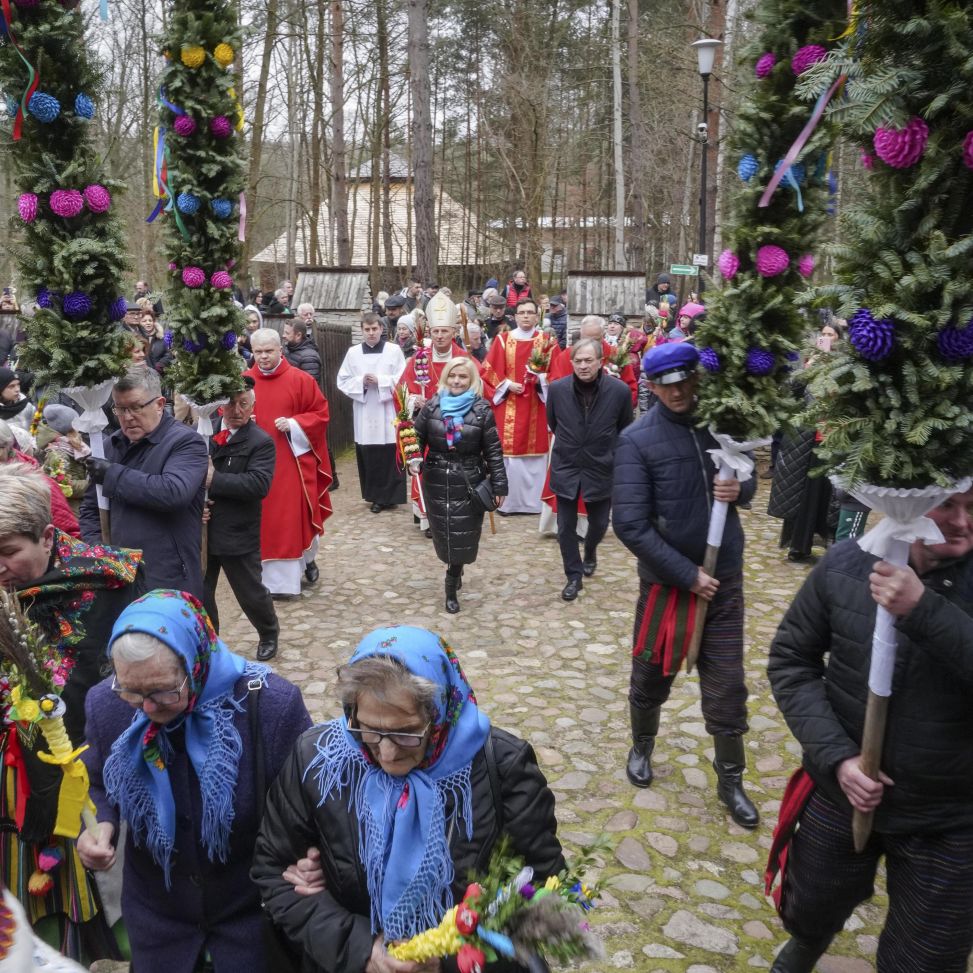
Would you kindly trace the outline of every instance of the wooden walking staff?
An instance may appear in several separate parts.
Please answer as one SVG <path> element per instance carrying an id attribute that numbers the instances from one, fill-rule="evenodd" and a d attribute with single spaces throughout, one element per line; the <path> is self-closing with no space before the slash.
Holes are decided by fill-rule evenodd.
<path id="1" fill-rule="evenodd" d="M 207 445 L 207 455 L 209 455 L 209 442 L 214 432 L 212 418 L 222 407 L 228 403 L 230 399 L 220 399 L 213 402 L 200 404 L 186 399 L 197 416 L 197 423 L 196 430 Z M 203 523 L 201 527 L 201 558 L 202 568 L 205 574 L 208 561 L 208 523 Z M 208 490 L 204 490 L 204 509 L 208 498 Z"/>
<path id="2" fill-rule="evenodd" d="M 66 388 L 62 391 L 72 398 L 83 409 L 82 414 L 74 419 L 72 425 L 78 431 L 88 436 L 92 456 L 98 459 L 105 459 L 104 446 L 102 432 L 109 424 L 103 408 L 110 399 L 115 379 L 109 379 L 94 386 L 81 386 Z M 111 544 L 110 527 L 110 502 L 104 495 L 102 484 L 96 484 L 96 492 L 100 522 L 102 543 Z"/>

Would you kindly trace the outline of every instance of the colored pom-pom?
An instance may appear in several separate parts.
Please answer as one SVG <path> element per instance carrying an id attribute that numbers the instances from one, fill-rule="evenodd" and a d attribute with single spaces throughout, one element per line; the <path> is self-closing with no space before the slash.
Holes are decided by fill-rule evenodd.
<path id="1" fill-rule="evenodd" d="M 187 215 L 192 215 L 199 211 L 201 203 L 200 198 L 194 194 L 185 192 L 179 194 L 176 201 L 176 205 L 179 211 Z"/>
<path id="2" fill-rule="evenodd" d="M 790 260 L 786 251 L 775 245 L 764 245 L 758 249 L 756 256 L 756 269 L 760 275 L 767 278 L 776 276 L 788 270 Z"/>
<path id="3" fill-rule="evenodd" d="M 108 190 L 104 187 L 98 184 L 93 184 L 86 187 L 83 193 L 84 198 L 89 210 L 95 213 L 103 213 L 108 211 L 111 206 L 111 196 Z"/>
<path id="4" fill-rule="evenodd" d="M 827 54 L 827 50 L 822 46 L 813 44 L 804 46 L 796 51 L 791 60 L 791 66 L 795 75 L 801 75 L 815 64 L 826 58 Z"/>
<path id="5" fill-rule="evenodd" d="M 721 371 L 721 363 L 719 357 L 712 348 L 706 347 L 700 351 L 699 361 L 702 366 L 707 372 L 715 373 Z"/>
<path id="6" fill-rule="evenodd" d="M 38 864 L 39 868 L 46 872 L 50 872 L 59 866 L 63 859 L 63 854 L 60 849 L 55 846 L 49 846 L 42 849 L 38 855 Z"/>
<path id="7" fill-rule="evenodd" d="M 738 166 L 738 174 L 740 179 L 745 182 L 749 182 L 759 169 L 760 165 L 756 157 L 751 154 L 746 154 L 740 160 Z"/>
<path id="8" fill-rule="evenodd" d="M 57 118 L 60 112 L 60 102 L 54 96 L 41 92 L 36 92 L 31 96 L 28 106 L 29 113 L 42 123 L 51 123 Z"/>
<path id="9" fill-rule="evenodd" d="M 206 54 L 204 47 L 196 45 L 188 45 L 182 47 L 180 55 L 181 60 L 184 65 L 192 69 L 199 68 L 205 62 Z"/>
<path id="10" fill-rule="evenodd" d="M 894 343 L 894 321 L 888 318 L 876 320 L 868 308 L 862 308 L 853 315 L 849 322 L 849 341 L 862 357 L 870 361 L 879 361 L 888 356 Z"/>
<path id="11" fill-rule="evenodd" d="M 468 936 L 472 935 L 477 926 L 479 919 L 478 913 L 464 902 L 458 907 L 455 917 L 455 922 L 457 930 L 464 936 Z"/>
<path id="12" fill-rule="evenodd" d="M 969 131 L 965 137 L 963 144 L 963 162 L 968 168 L 973 169 L 973 131 Z"/>
<path id="13" fill-rule="evenodd" d="M 183 283 L 188 287 L 193 288 L 198 288 L 203 286 L 206 282 L 206 274 L 201 268 L 194 266 L 188 266 L 183 269 L 181 275 Z"/>
<path id="14" fill-rule="evenodd" d="M 80 214 L 84 207 L 84 198 L 81 192 L 77 190 L 55 190 L 50 197 L 50 206 L 55 215 L 65 218 L 73 218 Z"/>
<path id="15" fill-rule="evenodd" d="M 211 276 L 210 280 L 211 286 L 217 289 L 230 289 L 233 284 L 232 277 L 225 271 L 216 271 Z"/>
<path id="16" fill-rule="evenodd" d="M 803 163 L 795 163 L 788 168 L 783 180 L 789 185 L 791 184 L 791 179 L 799 185 L 805 182 L 807 172 L 806 167 Z M 782 159 L 776 163 L 774 168 L 775 172 L 779 170 L 784 160 Z"/>
<path id="17" fill-rule="evenodd" d="M 88 120 L 93 119 L 95 112 L 95 107 L 91 98 L 83 93 L 79 93 L 76 97 L 74 103 L 74 114 L 78 117 Z"/>
<path id="18" fill-rule="evenodd" d="M 740 261 L 737 255 L 733 251 L 726 249 L 720 255 L 717 261 L 717 265 L 720 272 L 724 279 L 730 280 L 738 273 L 740 265 Z"/>
<path id="19" fill-rule="evenodd" d="M 39 308 L 50 309 L 52 306 L 54 294 L 47 287 L 41 287 L 38 291 L 36 297 L 36 302 Z"/>
<path id="20" fill-rule="evenodd" d="M 238 339 L 237 335 L 232 329 L 224 333 L 221 343 L 223 348 L 228 351 L 235 349 L 237 345 Z"/>
<path id="21" fill-rule="evenodd" d="M 457 966 L 460 973 L 482 973 L 486 964 L 486 956 L 481 950 L 470 944 L 465 944 L 459 948 L 457 955 Z"/>
<path id="22" fill-rule="evenodd" d="M 767 77 L 771 72 L 776 64 L 778 59 L 776 54 L 772 52 L 765 52 L 757 61 L 755 65 L 755 73 L 758 78 L 763 79 Z"/>
<path id="23" fill-rule="evenodd" d="M 902 129 L 880 128 L 876 131 L 873 141 L 876 155 L 883 161 L 894 168 L 908 168 L 917 163 L 924 153 L 928 139 L 929 131 L 928 126 L 920 117 L 913 117 Z"/>
<path id="24" fill-rule="evenodd" d="M 210 121 L 209 126 L 211 134 L 216 138 L 223 139 L 228 138 L 232 135 L 233 127 L 229 118 L 225 116 L 221 115 L 215 117 Z"/>
<path id="25" fill-rule="evenodd" d="M 223 198 L 215 198 L 210 201 L 210 207 L 215 216 L 220 219 L 226 219 L 230 217 L 233 209 L 233 205 L 231 201 Z"/>
<path id="26" fill-rule="evenodd" d="M 214 51 L 214 58 L 220 66 L 225 68 L 232 64 L 235 55 L 232 47 L 226 43 L 219 43 Z"/>
<path id="27" fill-rule="evenodd" d="M 40 897 L 46 895 L 53 888 L 54 882 L 52 877 L 45 872 L 38 869 L 33 872 L 28 881 L 28 890 L 29 894 Z"/>
<path id="28" fill-rule="evenodd" d="M 973 357 L 973 317 L 964 328 L 950 326 L 943 329 L 937 334 L 937 343 L 941 356 L 949 362 L 957 362 L 965 358 Z"/>
<path id="29" fill-rule="evenodd" d="M 109 320 L 114 321 L 122 320 L 127 312 L 128 308 L 127 299 L 123 296 L 119 296 L 110 304 L 108 312 Z"/>
<path id="30" fill-rule="evenodd" d="M 92 303 L 91 299 L 85 292 L 79 291 L 75 291 L 67 294 L 64 298 L 62 304 L 62 309 L 65 316 L 70 319 L 77 320 L 85 318 L 90 312 L 92 308 Z"/>
<path id="31" fill-rule="evenodd" d="M 477 883 L 472 883 L 467 886 L 462 899 L 463 903 L 472 898 L 482 894 L 482 887 Z"/>
<path id="32" fill-rule="evenodd" d="M 170 330 L 166 330 L 163 335 L 163 339 L 165 344 L 168 349 L 172 348 L 174 340 L 174 333 Z"/>
<path id="33" fill-rule="evenodd" d="M 173 131 L 178 135 L 182 137 L 187 137 L 192 135 L 196 130 L 197 126 L 195 120 L 191 117 L 187 115 L 179 115 L 174 121 L 172 127 Z"/>
<path id="34" fill-rule="evenodd" d="M 32 193 L 22 193 L 18 199 L 18 212 L 22 220 L 27 223 L 31 223 L 36 219 L 38 207 L 38 197 Z"/>
<path id="35" fill-rule="evenodd" d="M 174 272 L 178 270 L 178 265 L 171 261 L 167 264 L 169 272 Z"/>
<path id="36" fill-rule="evenodd" d="M 6 111 L 11 118 L 15 117 L 19 109 L 19 103 L 15 98 L 8 96 L 5 103 Z"/>
<path id="37" fill-rule="evenodd" d="M 194 354 L 202 350 L 206 346 L 207 340 L 205 335 L 198 333 L 196 336 L 196 340 L 188 339 L 184 340 L 182 344 L 183 349 L 188 352 Z"/>
<path id="38" fill-rule="evenodd" d="M 874 168 L 875 160 L 875 156 L 871 153 L 864 149 L 862 149 L 859 158 L 859 160 L 863 168 L 870 171 Z"/>
<path id="39" fill-rule="evenodd" d="M 747 372 L 755 376 L 765 376 L 773 372 L 775 365 L 775 358 L 773 354 L 765 349 L 755 348 L 750 348 L 747 353 L 745 365 Z"/>
<path id="40" fill-rule="evenodd" d="M 811 254 L 804 254 L 799 258 L 797 266 L 798 272 L 806 279 L 811 277 L 815 268 L 815 257 Z"/>

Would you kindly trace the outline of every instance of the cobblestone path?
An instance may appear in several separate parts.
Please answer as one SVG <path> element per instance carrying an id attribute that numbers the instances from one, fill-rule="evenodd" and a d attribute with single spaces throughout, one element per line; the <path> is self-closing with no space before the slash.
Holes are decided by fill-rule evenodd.
<path id="1" fill-rule="evenodd" d="M 607 958 L 589 968 L 702 973 L 767 969 L 786 936 L 762 890 L 763 870 L 782 791 L 800 753 L 773 701 L 765 671 L 765 656 L 777 623 L 808 568 L 789 563 L 776 545 L 780 522 L 765 517 L 767 486 L 762 480 L 752 513 L 742 512 L 749 545 L 746 566 L 747 679 L 751 694 L 747 784 L 763 820 L 752 834 L 734 825 L 716 798 L 712 745 L 701 720 L 697 678 L 680 675 L 663 713 L 652 788 L 639 791 L 628 784 L 623 771 L 629 740 L 627 694 L 632 619 L 637 588 L 634 560 L 610 532 L 599 552 L 599 568 L 576 602 L 565 603 L 558 597 L 564 582 L 556 540 L 538 536 L 536 516 L 497 517 L 495 536 L 485 527 L 479 558 L 465 573 L 460 615 L 451 616 L 443 609 L 443 566 L 404 508 L 373 515 L 360 499 L 352 455 L 338 460 L 341 484 L 319 553 L 320 581 L 297 601 L 278 604 L 282 628 L 278 669 L 301 687 L 313 718 L 327 720 L 339 712 L 333 694 L 334 672 L 368 629 L 395 623 L 420 624 L 444 635 L 456 650 L 481 704 L 493 722 L 530 740 L 555 794 L 561 838 L 568 851 L 606 831 L 615 849 L 603 863 L 607 891 L 592 918 L 604 937 Z M 871 970 L 885 901 L 882 894 L 857 912 L 818 968 L 821 973 L 864 973 Z M 252 657 L 257 638 L 224 584 L 219 596 L 224 638 L 238 651 Z"/>

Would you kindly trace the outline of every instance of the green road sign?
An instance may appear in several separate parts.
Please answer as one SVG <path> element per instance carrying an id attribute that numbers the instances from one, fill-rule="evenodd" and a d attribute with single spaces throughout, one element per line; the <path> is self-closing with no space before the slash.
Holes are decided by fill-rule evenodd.
<path id="1" fill-rule="evenodd" d="M 698 274 L 699 268 L 691 265 L 671 265 L 669 271 L 670 275 L 685 276 L 693 276 Z"/>

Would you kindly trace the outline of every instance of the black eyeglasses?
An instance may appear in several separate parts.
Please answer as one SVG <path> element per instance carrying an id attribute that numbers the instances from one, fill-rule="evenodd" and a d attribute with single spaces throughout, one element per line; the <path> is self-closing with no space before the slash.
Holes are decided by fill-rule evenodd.
<path id="1" fill-rule="evenodd" d="M 140 708 L 148 701 L 158 706 L 166 706 L 178 703 L 188 682 L 188 674 L 183 682 L 178 688 L 166 690 L 159 690 L 144 694 L 133 692 L 118 686 L 116 681 L 117 677 L 113 676 L 111 691 L 127 703 Z"/>
<path id="2" fill-rule="evenodd" d="M 383 739 L 387 739 L 397 746 L 404 748 L 413 748 L 421 745 L 431 724 L 427 723 L 421 731 L 411 732 L 405 732 L 397 731 L 385 732 L 377 730 L 352 726 L 350 719 L 347 728 L 350 735 L 359 742 L 372 746 L 378 746 Z"/>
<path id="3" fill-rule="evenodd" d="M 135 416 L 139 415 L 145 408 L 158 401 L 154 398 L 145 402 L 131 406 L 118 406 L 114 404 L 111 407 L 111 412 L 117 416 L 129 414 Z"/>

